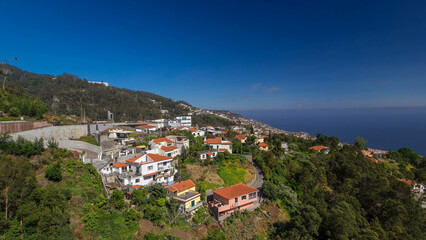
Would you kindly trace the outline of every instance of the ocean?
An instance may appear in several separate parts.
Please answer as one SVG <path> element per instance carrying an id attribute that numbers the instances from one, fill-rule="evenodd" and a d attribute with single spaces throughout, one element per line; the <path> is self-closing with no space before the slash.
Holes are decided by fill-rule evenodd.
<path id="1" fill-rule="evenodd" d="M 341 142 L 353 144 L 354 140 L 357 136 L 361 136 L 368 141 L 367 147 L 385 150 L 397 150 L 402 147 L 408 147 L 421 155 L 426 156 L 426 107 L 407 107 L 405 108 L 374 108 L 352 109 L 333 109 L 311 110 L 304 109 L 292 110 L 248 110 L 234 111 L 248 118 L 254 119 L 280 129 L 295 132 L 299 131 L 306 132 L 314 136 L 319 132 L 328 136 L 335 136 L 339 138 Z"/>

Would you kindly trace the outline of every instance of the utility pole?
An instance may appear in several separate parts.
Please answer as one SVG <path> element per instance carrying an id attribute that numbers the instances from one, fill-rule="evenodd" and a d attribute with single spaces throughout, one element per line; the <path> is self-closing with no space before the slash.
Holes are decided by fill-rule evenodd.
<path id="1" fill-rule="evenodd" d="M 9 71 L 9 69 L 6 69 L 4 75 L 5 75 L 3 81 L 2 88 L 5 89 L 5 84 Z M 18 60 L 16 56 L 14 59 L 9 59 L 9 60 L 7 59 L 0 63 L 1 64 L 6 64 L 11 61 L 16 61 Z"/>

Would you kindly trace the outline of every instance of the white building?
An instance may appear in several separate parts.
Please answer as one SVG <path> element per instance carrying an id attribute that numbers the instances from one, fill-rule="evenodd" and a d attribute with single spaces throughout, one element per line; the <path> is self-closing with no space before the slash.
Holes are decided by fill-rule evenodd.
<path id="1" fill-rule="evenodd" d="M 206 135 L 205 134 L 205 132 L 201 130 L 195 128 L 191 128 L 186 131 L 189 131 L 193 136 L 197 137 Z"/>
<path id="2" fill-rule="evenodd" d="M 183 126 L 187 127 L 191 127 L 192 125 L 192 117 L 190 116 L 179 116 L 174 119 L 168 121 L 168 125 L 172 128 L 177 128 Z"/>
<path id="3" fill-rule="evenodd" d="M 158 128 L 162 128 L 169 127 L 168 120 L 166 119 L 155 119 L 157 120 L 152 120 L 151 123 L 151 125 L 153 125 L 157 127 Z"/>
<path id="4" fill-rule="evenodd" d="M 155 154 L 146 154 L 141 156 L 135 157 L 125 161 L 127 163 L 118 162 L 109 167 L 102 169 L 102 174 L 116 175 L 123 185 L 139 185 L 144 186 L 157 183 L 168 184 L 174 182 L 174 176 L 177 171 L 173 168 L 171 162 L 174 159 L 171 157 L 163 156 Z"/>
<path id="5" fill-rule="evenodd" d="M 209 149 L 215 149 L 219 151 L 220 152 L 228 151 L 228 152 L 232 153 L 232 142 L 230 141 L 225 141 L 220 137 L 215 137 L 217 138 L 207 139 L 203 142 L 211 148 Z"/>
<path id="6" fill-rule="evenodd" d="M 152 125 L 140 125 L 142 126 L 137 126 L 136 128 L 136 132 L 150 133 L 153 132 L 157 131 L 157 127 Z"/>

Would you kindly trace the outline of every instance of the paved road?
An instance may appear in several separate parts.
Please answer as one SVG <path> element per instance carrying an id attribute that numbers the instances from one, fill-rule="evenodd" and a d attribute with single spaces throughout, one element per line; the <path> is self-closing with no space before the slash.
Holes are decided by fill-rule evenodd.
<path id="1" fill-rule="evenodd" d="M 255 170 L 255 178 L 248 184 L 247 185 L 254 188 L 259 189 L 263 186 L 264 181 L 264 177 L 262 172 L 253 161 L 252 156 L 253 155 L 244 155 L 248 161 L 252 164 Z"/>

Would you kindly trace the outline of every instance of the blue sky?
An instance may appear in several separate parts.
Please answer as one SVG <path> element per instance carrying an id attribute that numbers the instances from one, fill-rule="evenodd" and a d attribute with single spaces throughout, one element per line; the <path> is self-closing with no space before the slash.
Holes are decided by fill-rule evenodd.
<path id="1" fill-rule="evenodd" d="M 28 71 L 58 75 L 65 72 L 74 74 L 92 81 L 106 81 L 117 87 L 148 91 L 177 100 L 184 100 L 198 107 L 214 109 L 246 110 L 255 109 L 306 109 L 403 106 L 426 106 L 426 1 L 200 1 L 10 1 L 0 0 L 0 8 L 2 21 L 0 35 L 0 59 L 18 57 L 19 61 L 12 64 Z"/>

